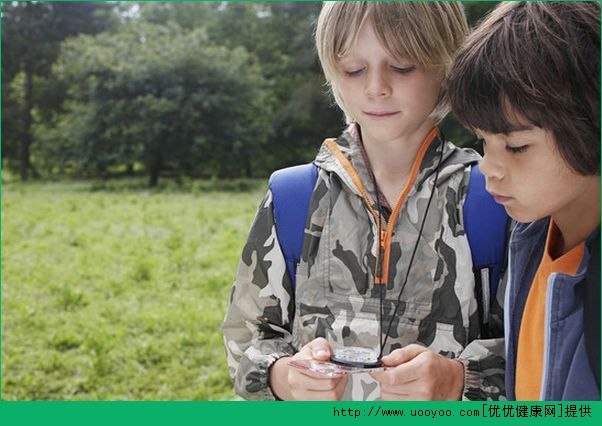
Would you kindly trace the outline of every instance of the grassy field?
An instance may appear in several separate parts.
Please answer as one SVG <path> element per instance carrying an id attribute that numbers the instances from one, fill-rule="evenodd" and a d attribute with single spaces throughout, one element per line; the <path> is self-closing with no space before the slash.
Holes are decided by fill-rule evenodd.
<path id="1" fill-rule="evenodd" d="M 119 181 L 113 183 L 72 182 L 68 183 L 3 183 L 2 191 L 2 400 L 218 400 L 235 398 L 227 372 L 220 328 L 243 243 L 264 190 L 263 182 L 249 181 L 232 185 L 238 192 L 219 182 L 189 182 L 183 189 L 172 184 L 155 191 L 145 190 L 143 182 Z"/>

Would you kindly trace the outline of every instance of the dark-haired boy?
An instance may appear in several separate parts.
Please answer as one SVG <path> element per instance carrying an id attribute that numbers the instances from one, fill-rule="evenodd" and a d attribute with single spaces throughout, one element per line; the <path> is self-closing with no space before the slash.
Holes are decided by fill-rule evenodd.
<path id="1" fill-rule="evenodd" d="M 600 5 L 596 2 L 509 2 L 501 4 L 484 20 L 467 40 L 456 56 L 448 85 L 453 111 L 462 124 L 473 129 L 484 142 L 485 155 L 480 168 L 487 178 L 487 189 L 518 223 L 511 237 L 509 259 L 509 286 L 506 294 L 505 325 L 507 358 L 506 375 L 506 390 L 508 399 L 531 400 L 600 400 L 600 394 L 600 79 Z"/>

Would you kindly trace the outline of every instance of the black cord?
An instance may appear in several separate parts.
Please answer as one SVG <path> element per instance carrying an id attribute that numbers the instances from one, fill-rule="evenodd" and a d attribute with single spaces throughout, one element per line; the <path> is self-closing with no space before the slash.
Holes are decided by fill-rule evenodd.
<path id="1" fill-rule="evenodd" d="M 382 296 L 381 299 L 381 317 L 379 321 L 379 326 L 381 333 L 380 343 L 381 341 L 379 360 L 381 357 L 390 332 L 393 321 L 398 311 L 401 300 L 401 296 L 408 280 L 415 256 L 421 237 L 428 213 L 430 205 L 432 201 L 437 183 L 440 169 L 443 157 L 444 145 L 444 138 L 440 136 L 441 138 L 441 150 L 438 163 L 436 168 L 433 187 L 429 197 L 416 242 L 414 246 L 404 281 L 399 292 L 394 311 L 389 322 L 386 334 L 383 342 L 382 331 Z M 380 240 L 380 233 L 379 235 L 379 242 Z"/>

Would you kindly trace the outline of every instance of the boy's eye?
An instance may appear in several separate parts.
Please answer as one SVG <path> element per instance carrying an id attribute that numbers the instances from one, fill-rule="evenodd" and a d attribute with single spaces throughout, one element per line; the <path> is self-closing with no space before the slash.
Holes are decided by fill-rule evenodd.
<path id="1" fill-rule="evenodd" d="M 394 71 L 398 73 L 403 74 L 409 73 L 415 70 L 417 68 L 414 66 L 404 67 L 392 66 L 391 67 Z"/>
<path id="2" fill-rule="evenodd" d="M 345 75 L 351 77 L 359 75 L 364 69 L 365 68 L 359 68 L 361 69 L 351 70 L 346 70 L 344 71 Z"/>
<path id="3" fill-rule="evenodd" d="M 522 153 L 526 151 L 528 149 L 528 145 L 525 145 L 516 147 L 512 146 L 506 146 L 506 150 L 514 154 Z"/>

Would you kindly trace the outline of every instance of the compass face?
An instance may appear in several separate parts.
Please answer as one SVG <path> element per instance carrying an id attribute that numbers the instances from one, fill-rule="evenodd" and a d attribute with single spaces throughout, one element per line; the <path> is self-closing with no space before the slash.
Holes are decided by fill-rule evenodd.
<path id="1" fill-rule="evenodd" d="M 368 348 L 356 347 L 343 347 L 335 350 L 335 354 L 331 359 L 332 362 L 339 364 L 363 367 L 373 367 L 380 366 L 380 362 L 376 353 L 374 350 Z"/>

